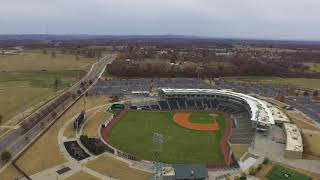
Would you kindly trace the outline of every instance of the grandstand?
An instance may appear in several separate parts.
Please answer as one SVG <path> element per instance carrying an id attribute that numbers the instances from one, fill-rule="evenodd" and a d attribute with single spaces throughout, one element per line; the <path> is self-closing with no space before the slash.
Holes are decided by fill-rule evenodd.
<path id="1" fill-rule="evenodd" d="M 160 109 L 163 110 L 199 109 L 210 109 L 218 111 L 222 111 L 229 114 L 232 114 L 233 120 L 235 125 L 234 130 L 239 130 L 239 133 L 242 133 L 242 129 L 253 129 L 257 128 L 257 130 L 265 132 L 269 131 L 270 127 L 274 124 L 274 119 L 271 111 L 264 102 L 256 98 L 243 94 L 225 90 L 203 89 L 168 89 L 164 88 L 160 90 L 159 95 L 161 99 L 159 102 Z M 240 137 L 243 136 L 239 134 Z"/>
<path id="2" fill-rule="evenodd" d="M 255 129 L 266 133 L 274 123 L 274 116 L 270 109 L 265 102 L 253 97 L 243 94 L 225 90 L 203 89 L 168 89 L 164 88 L 159 91 L 160 101 L 155 101 L 143 102 L 143 104 L 134 104 L 135 109 L 146 109 L 167 111 L 176 110 L 186 110 L 199 109 L 216 111 L 220 111 L 229 114 L 232 121 L 232 133 L 228 140 L 232 144 L 249 144 L 253 141 Z"/>

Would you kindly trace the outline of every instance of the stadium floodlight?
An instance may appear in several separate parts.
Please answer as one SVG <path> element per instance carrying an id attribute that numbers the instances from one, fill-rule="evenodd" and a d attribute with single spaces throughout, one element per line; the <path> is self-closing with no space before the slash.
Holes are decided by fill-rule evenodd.
<path id="1" fill-rule="evenodd" d="M 162 166 L 161 167 L 160 157 L 161 147 L 164 142 L 163 135 L 159 133 L 154 133 L 153 136 L 153 140 L 155 155 L 155 163 L 154 167 L 156 172 L 154 178 L 155 179 L 160 179 L 161 168 Z"/>

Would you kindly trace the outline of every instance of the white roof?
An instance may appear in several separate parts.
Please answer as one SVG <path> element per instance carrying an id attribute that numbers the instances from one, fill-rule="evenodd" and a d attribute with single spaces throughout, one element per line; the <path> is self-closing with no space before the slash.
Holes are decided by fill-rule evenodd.
<path id="1" fill-rule="evenodd" d="M 275 121 L 278 122 L 276 121 L 283 123 L 290 123 L 290 121 L 287 115 L 282 111 L 278 108 L 272 104 L 266 101 L 262 101 L 267 105 L 267 107 L 270 109 Z"/>
<path id="2" fill-rule="evenodd" d="M 298 128 L 295 124 L 284 123 L 284 128 L 286 132 L 286 150 L 291 151 L 303 152 L 303 148 L 302 139 L 300 132 Z"/>
<path id="3" fill-rule="evenodd" d="M 254 97 L 244 94 L 231 91 L 227 90 L 206 89 L 180 89 L 162 88 L 164 89 L 160 89 L 165 93 L 173 93 L 190 94 L 194 94 L 192 93 L 199 94 L 217 94 L 231 96 L 239 98 L 247 102 L 250 107 L 251 113 L 251 120 L 253 121 L 257 121 L 261 123 L 269 125 L 273 125 L 274 123 L 274 119 L 271 111 L 264 102 Z"/>

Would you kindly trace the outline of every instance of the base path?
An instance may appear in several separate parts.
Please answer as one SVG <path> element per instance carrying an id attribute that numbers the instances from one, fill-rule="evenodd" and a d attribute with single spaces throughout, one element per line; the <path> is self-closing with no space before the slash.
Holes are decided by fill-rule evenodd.
<path id="1" fill-rule="evenodd" d="M 206 124 L 194 123 L 189 122 L 189 118 L 191 114 L 192 113 L 176 113 L 173 118 L 174 122 L 182 126 L 183 127 L 190 129 L 202 131 L 215 131 L 219 130 L 219 124 L 216 122 L 210 124 Z"/>

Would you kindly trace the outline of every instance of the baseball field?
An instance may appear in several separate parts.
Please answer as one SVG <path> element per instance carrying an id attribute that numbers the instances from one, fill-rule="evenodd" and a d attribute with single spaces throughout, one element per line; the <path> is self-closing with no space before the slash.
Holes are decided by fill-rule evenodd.
<path id="1" fill-rule="evenodd" d="M 164 142 L 161 148 L 160 158 L 161 162 L 170 163 L 224 163 L 224 156 L 221 147 L 220 140 L 224 133 L 226 126 L 225 118 L 223 114 L 203 111 L 167 112 L 153 112 L 129 111 L 122 115 L 116 123 L 112 126 L 107 135 L 110 143 L 120 150 L 135 156 L 148 160 L 155 160 L 155 155 L 154 151 L 153 138 L 153 133 L 161 133 L 164 138 Z"/>

